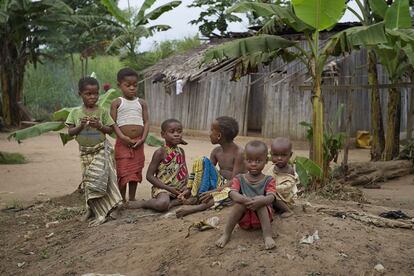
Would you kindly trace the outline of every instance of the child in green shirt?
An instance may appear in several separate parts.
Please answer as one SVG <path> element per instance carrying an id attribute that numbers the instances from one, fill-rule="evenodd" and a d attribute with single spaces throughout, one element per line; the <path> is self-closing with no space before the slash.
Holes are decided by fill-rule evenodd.
<path id="1" fill-rule="evenodd" d="M 68 127 L 68 134 L 74 136 L 79 145 L 82 169 L 82 186 L 84 187 L 87 213 L 84 217 L 85 221 L 93 216 L 96 217 L 88 225 L 95 226 L 105 222 L 111 212 L 115 210 L 122 202 L 122 198 L 117 187 L 117 181 L 112 154 L 113 149 L 109 142 L 106 138 L 106 134 L 112 133 L 112 129 L 114 122 L 107 111 L 96 104 L 99 97 L 99 85 L 96 79 L 89 77 L 84 77 L 79 82 L 79 94 L 83 101 L 83 105 L 73 109 L 67 117 L 66 124 Z"/>

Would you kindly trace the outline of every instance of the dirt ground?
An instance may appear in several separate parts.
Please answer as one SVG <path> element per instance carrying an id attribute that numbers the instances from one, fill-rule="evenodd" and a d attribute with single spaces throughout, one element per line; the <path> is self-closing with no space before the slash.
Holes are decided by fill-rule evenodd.
<path id="1" fill-rule="evenodd" d="M 57 135 L 49 134 L 25 141 L 21 144 L 7 141 L 5 134 L 0 134 L 0 151 L 20 152 L 30 161 L 22 165 L 0 165 L 0 209 L 15 206 L 14 210 L 0 212 L 0 275 L 81 275 L 87 273 L 118 273 L 125 275 L 375 275 L 374 266 L 380 263 L 384 266 L 386 275 L 414 275 L 414 233 L 413 229 L 381 228 L 354 220 L 350 217 L 340 218 L 328 215 L 313 207 L 311 211 L 301 207 L 307 205 L 306 200 L 301 200 L 295 210 L 295 216 L 282 220 L 276 215 L 272 225 L 278 248 L 270 251 L 264 250 L 260 231 L 246 231 L 236 228 L 232 239 L 224 250 L 216 248 L 213 244 L 222 231 L 229 208 L 219 211 L 211 210 L 179 219 L 172 216 L 145 211 L 125 211 L 122 217 L 95 228 L 88 228 L 86 224 L 76 221 L 82 211 L 82 197 L 75 190 L 80 182 L 81 176 L 77 145 L 73 143 L 62 146 Z M 363 190 L 369 200 L 367 204 L 340 201 L 314 200 L 309 203 L 315 206 L 320 205 L 345 208 L 377 214 L 389 210 L 401 210 L 410 216 L 414 217 L 414 176 L 405 177 L 387 182 L 378 190 Z M 206 137 L 192 137 L 185 137 L 189 144 L 184 149 L 190 166 L 196 157 L 209 154 L 213 147 Z M 216 215 L 220 220 L 218 228 L 203 232 L 192 230 L 189 237 L 185 238 L 190 224 Z M 351 150 L 350 161 L 368 161 L 369 150 Z M 299 244 L 300 239 L 307 234 L 313 234 L 317 229 L 321 239 L 312 244 Z M 139 186 L 138 198 L 149 198 L 151 186 L 145 181 Z M 297 141 L 294 146 L 296 154 L 307 156 L 306 143 Z M 147 165 L 155 148 L 146 147 Z M 236 141 L 242 145 L 252 138 L 241 137 Z M 59 221 L 46 227 L 46 223 Z"/>

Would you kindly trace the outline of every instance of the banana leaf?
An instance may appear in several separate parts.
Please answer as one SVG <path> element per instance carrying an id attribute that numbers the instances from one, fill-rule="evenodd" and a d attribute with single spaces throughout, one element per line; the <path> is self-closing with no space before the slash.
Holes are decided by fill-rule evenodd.
<path id="1" fill-rule="evenodd" d="M 58 131 L 64 128 L 65 127 L 64 123 L 60 121 L 55 121 L 57 122 L 46 122 L 35 125 L 31 127 L 16 131 L 12 133 L 8 136 L 8 140 L 12 139 L 12 138 L 16 140 L 20 144 L 22 140 L 39 136 L 44 133 L 52 131 Z"/>
<path id="2" fill-rule="evenodd" d="M 328 0 L 292 0 L 292 3 L 296 16 L 301 20 L 310 26 L 320 31 L 328 29 L 336 24 L 343 15 L 346 9 L 346 5 L 345 0 L 334 0 L 336 1 Z"/>
<path id="3" fill-rule="evenodd" d="M 25 129 L 15 131 L 8 136 L 9 140 L 13 138 L 20 144 L 22 140 L 39 136 L 47 132 L 54 131 L 58 131 L 62 130 L 65 126 L 64 121 L 65 123 L 66 119 L 70 112 L 74 107 L 69 108 L 65 107 L 53 113 L 52 118 L 55 121 L 49 122 L 41 123 Z M 117 97 L 121 96 L 121 92 L 114 89 L 109 89 L 105 94 L 101 95 L 97 103 L 97 105 L 109 110 L 112 102 Z M 162 146 L 163 142 L 151 133 L 147 137 L 145 143 L 150 146 Z M 63 145 L 65 145 L 75 138 L 64 132 L 58 132 Z M 111 137 L 116 138 L 115 133 L 111 133 Z"/>
<path id="4" fill-rule="evenodd" d="M 117 98 L 122 96 L 122 93 L 119 91 L 112 88 L 113 89 L 109 89 L 105 94 L 101 95 L 97 103 L 97 105 L 102 107 L 108 110 L 110 110 L 110 107 L 113 100 Z"/>
<path id="5" fill-rule="evenodd" d="M 145 141 L 146 144 L 150 146 L 157 147 L 163 146 L 165 144 L 153 134 L 151 133 L 149 133 Z"/>
<path id="6" fill-rule="evenodd" d="M 294 163 L 295 162 L 296 171 L 299 177 L 300 183 L 306 187 L 310 184 L 310 182 L 312 177 L 316 177 L 321 178 L 322 176 L 322 169 L 315 163 L 311 160 L 305 157 L 300 156 L 296 156 Z"/>
<path id="7" fill-rule="evenodd" d="M 67 117 L 71 111 L 72 110 L 75 108 L 73 107 L 69 108 L 63 108 L 57 111 L 52 114 L 52 120 L 55 121 L 66 121 Z"/>

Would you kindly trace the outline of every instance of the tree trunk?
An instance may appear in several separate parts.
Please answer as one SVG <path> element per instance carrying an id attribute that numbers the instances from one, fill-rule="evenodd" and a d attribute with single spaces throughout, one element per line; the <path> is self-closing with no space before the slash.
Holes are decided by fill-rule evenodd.
<path id="1" fill-rule="evenodd" d="M 381 156 L 384 149 L 384 143 L 385 145 L 384 137 L 383 120 L 381 110 L 381 106 L 379 90 L 377 86 L 378 84 L 378 76 L 376 64 L 377 64 L 377 59 L 374 51 L 370 50 L 368 53 L 368 84 L 376 86 L 371 88 L 371 131 L 372 135 L 371 154 L 371 161 L 377 161 L 381 159 Z"/>
<path id="2" fill-rule="evenodd" d="M 2 108 L 3 118 L 6 126 L 18 126 L 20 122 L 20 118 L 18 104 L 19 101 L 22 97 L 23 88 L 24 66 L 19 66 L 19 64 L 14 63 L 4 64 L 0 66 L 0 72 L 2 96 Z"/>
<path id="3" fill-rule="evenodd" d="M 410 90 L 411 91 L 410 98 L 409 111 L 407 115 L 407 134 L 406 136 L 407 140 L 413 139 L 412 138 L 413 123 L 414 109 L 414 89 L 412 86 Z M 413 83 L 414 81 L 414 71 L 412 68 L 409 73 L 410 82 Z"/>
<path id="4" fill-rule="evenodd" d="M 395 88 L 390 88 L 389 91 L 388 100 L 387 121 L 386 130 L 385 145 L 385 149 L 382 158 L 385 162 L 391 160 L 397 156 L 399 152 L 399 134 L 400 128 L 401 106 L 401 99 L 399 91 Z"/>
<path id="5" fill-rule="evenodd" d="M 353 185 L 354 186 L 370 184 L 379 182 L 383 182 L 391 179 L 404 176 L 413 173 L 413 164 L 411 160 L 394 160 L 385 162 L 384 161 L 372 162 L 354 162 L 348 164 L 348 170 L 347 174 L 343 179 L 342 174 L 338 174 L 335 178 L 338 179 L 345 184 Z"/>
<path id="6" fill-rule="evenodd" d="M 314 88 L 312 97 L 313 113 L 313 118 L 312 122 L 313 132 L 312 146 L 313 152 L 313 161 L 319 166 L 325 170 L 323 158 L 323 102 L 321 96 L 321 78 L 317 73 L 314 82 Z"/>

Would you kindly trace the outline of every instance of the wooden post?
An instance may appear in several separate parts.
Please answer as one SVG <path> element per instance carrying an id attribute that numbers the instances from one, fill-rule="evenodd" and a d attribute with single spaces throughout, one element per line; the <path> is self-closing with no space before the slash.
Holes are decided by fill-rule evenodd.
<path id="1" fill-rule="evenodd" d="M 246 86 L 246 97 L 244 111 L 245 111 L 243 121 L 244 119 L 243 126 L 243 133 L 242 131 L 243 136 L 247 136 L 248 126 L 248 122 L 249 104 L 251 88 L 251 75 L 249 74 L 248 78 L 248 82 Z"/>

